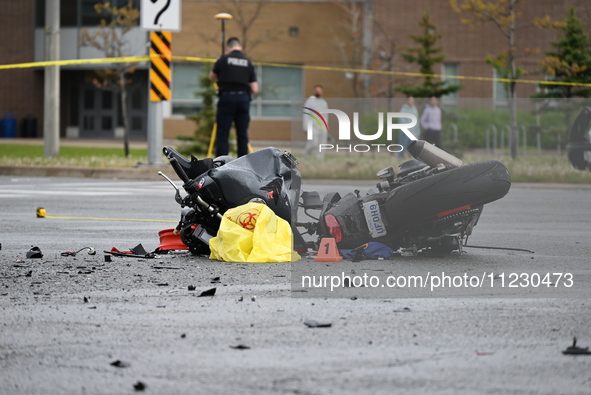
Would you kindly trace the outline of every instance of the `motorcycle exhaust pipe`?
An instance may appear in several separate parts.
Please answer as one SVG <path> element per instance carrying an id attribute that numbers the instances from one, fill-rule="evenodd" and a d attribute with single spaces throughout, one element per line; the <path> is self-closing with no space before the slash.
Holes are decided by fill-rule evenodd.
<path id="1" fill-rule="evenodd" d="M 462 166 L 463 162 L 459 159 L 434 145 L 422 140 L 415 140 L 410 142 L 407 148 L 409 153 L 415 158 L 432 167 L 437 167 L 440 163 L 453 168 Z"/>

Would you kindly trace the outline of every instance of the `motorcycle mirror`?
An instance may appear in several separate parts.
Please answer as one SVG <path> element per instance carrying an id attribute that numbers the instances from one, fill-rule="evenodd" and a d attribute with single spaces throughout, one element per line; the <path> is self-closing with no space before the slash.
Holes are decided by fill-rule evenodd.
<path id="1" fill-rule="evenodd" d="M 182 199 L 180 195 L 180 191 L 179 189 L 169 177 L 165 175 L 162 171 L 158 171 L 158 174 L 164 178 L 172 185 L 175 190 L 175 201 L 180 205 L 182 205 Z"/>
<path id="2" fill-rule="evenodd" d="M 388 168 L 383 169 L 377 173 L 377 177 L 384 179 L 393 178 L 395 175 L 394 169 L 392 167 L 388 167 Z"/>

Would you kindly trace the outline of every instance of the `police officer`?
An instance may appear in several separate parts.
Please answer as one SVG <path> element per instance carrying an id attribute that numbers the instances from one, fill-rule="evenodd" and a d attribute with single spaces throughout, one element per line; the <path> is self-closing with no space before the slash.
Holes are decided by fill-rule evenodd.
<path id="1" fill-rule="evenodd" d="M 232 37 L 227 40 L 227 53 L 216 60 L 209 79 L 218 83 L 219 93 L 219 98 L 217 106 L 217 133 L 216 156 L 227 155 L 229 151 L 228 139 L 231 126 L 235 123 L 237 137 L 238 157 L 248 154 L 248 129 L 250 118 L 250 100 L 251 94 L 257 93 L 258 89 L 255 70 L 253 64 L 243 53 L 241 44 L 238 38 Z"/>

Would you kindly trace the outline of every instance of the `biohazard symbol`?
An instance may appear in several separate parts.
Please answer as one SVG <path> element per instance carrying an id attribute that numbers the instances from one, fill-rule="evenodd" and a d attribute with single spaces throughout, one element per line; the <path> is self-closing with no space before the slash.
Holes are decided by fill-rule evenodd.
<path id="1" fill-rule="evenodd" d="M 247 211 L 242 213 L 237 217 L 236 222 L 238 224 L 244 228 L 245 229 L 250 230 L 254 230 L 255 226 L 256 226 L 257 218 L 259 214 L 259 210 L 253 210 L 251 211 Z"/>

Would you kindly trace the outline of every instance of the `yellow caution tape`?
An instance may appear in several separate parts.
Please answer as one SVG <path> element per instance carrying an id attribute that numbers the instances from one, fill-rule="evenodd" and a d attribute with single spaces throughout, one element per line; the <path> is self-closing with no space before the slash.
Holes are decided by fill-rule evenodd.
<path id="1" fill-rule="evenodd" d="M 487 81 L 491 82 L 496 81 L 508 83 L 512 82 L 525 84 L 574 86 L 587 87 L 591 87 L 591 83 L 581 83 L 539 80 L 499 78 L 487 77 L 419 73 L 415 72 L 405 72 L 389 71 L 336 67 L 305 65 L 298 65 L 278 63 L 258 62 L 252 62 L 256 65 L 291 68 L 298 68 L 308 70 L 348 72 L 365 74 L 384 75 L 415 77 L 426 77 L 448 79 L 478 81 Z M 152 55 L 148 56 L 142 56 L 110 58 L 49 61 L 22 63 L 0 65 L 0 70 L 71 65 L 116 63 L 134 63 L 148 61 L 153 57 L 161 57 L 158 55 Z M 172 56 L 172 61 L 180 61 L 206 63 L 214 63 L 217 59 L 185 56 Z"/>

